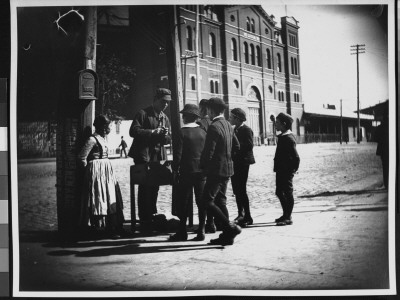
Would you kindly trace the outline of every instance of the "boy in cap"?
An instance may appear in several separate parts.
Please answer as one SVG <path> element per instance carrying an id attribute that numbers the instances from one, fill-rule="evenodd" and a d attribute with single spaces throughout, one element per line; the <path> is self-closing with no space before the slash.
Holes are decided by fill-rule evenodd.
<path id="1" fill-rule="evenodd" d="M 139 111 L 134 118 L 129 131 L 130 136 L 134 138 L 130 149 L 128 155 L 133 158 L 135 164 L 144 164 L 150 162 L 155 162 L 167 159 L 166 152 L 164 145 L 171 143 L 170 128 L 170 124 L 168 116 L 163 112 L 168 106 L 171 99 L 171 91 L 164 88 L 158 88 L 152 105 Z M 159 186 L 139 185 L 138 192 L 138 212 L 142 230 L 152 230 L 152 216 L 157 213 L 157 201 Z"/>
<path id="2" fill-rule="evenodd" d="M 234 174 L 231 178 L 232 188 L 235 195 L 238 211 L 238 217 L 234 219 L 236 223 L 242 227 L 253 224 L 253 220 L 250 211 L 249 199 L 247 193 L 247 184 L 249 169 L 250 165 L 255 163 L 253 152 L 253 130 L 245 124 L 246 118 L 246 112 L 240 108 L 235 108 L 231 110 L 229 121 L 235 127 L 234 132 L 240 144 L 240 150 L 233 156 L 234 168 Z"/>
<path id="3" fill-rule="evenodd" d="M 232 126 L 224 117 L 224 113 L 226 106 L 223 100 L 219 98 L 210 98 L 207 104 L 208 114 L 212 122 L 208 129 L 204 149 L 201 155 L 201 165 L 207 177 L 203 193 L 203 202 L 206 203 L 207 210 L 213 214 L 217 221 L 221 222 L 223 226 L 223 231 L 219 238 L 210 241 L 210 244 L 221 245 L 232 245 L 236 235 L 240 234 L 241 227 L 229 221 L 229 215 L 226 206 L 226 191 L 229 178 L 234 174 L 232 156 L 232 152 L 239 150 L 239 143 L 234 135 Z M 219 201 L 219 207 L 215 204 Z"/>
<path id="4" fill-rule="evenodd" d="M 294 204 L 293 191 L 293 177 L 299 167 L 300 159 L 296 147 L 296 141 L 294 136 L 291 131 L 291 126 L 294 119 L 288 114 L 280 112 L 276 118 L 276 130 L 281 132 L 278 136 L 278 140 L 274 160 L 274 172 L 276 172 L 276 194 L 280 201 L 283 211 L 283 215 L 274 221 L 280 226 L 289 225 L 293 224 L 291 216 Z"/>
<path id="5" fill-rule="evenodd" d="M 198 209 L 199 225 L 197 235 L 192 241 L 203 241 L 205 238 L 205 230 L 206 210 L 204 202 L 202 202 L 202 195 L 205 183 L 205 177 L 200 166 L 200 159 L 201 153 L 204 147 L 206 133 L 196 122 L 200 115 L 197 105 L 191 104 L 186 104 L 181 112 L 184 124 L 178 134 L 173 154 L 173 158 L 172 169 L 179 174 L 179 196 L 178 215 L 180 222 L 178 230 L 175 234 L 170 236 L 169 241 L 186 241 L 188 237 L 186 227 L 189 200 L 192 195 L 192 190 L 194 190 L 195 198 Z"/>

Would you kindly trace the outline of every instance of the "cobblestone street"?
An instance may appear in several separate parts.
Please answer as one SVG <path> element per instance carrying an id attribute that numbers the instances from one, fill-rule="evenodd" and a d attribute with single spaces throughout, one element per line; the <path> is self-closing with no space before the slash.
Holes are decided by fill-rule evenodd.
<path id="1" fill-rule="evenodd" d="M 320 143 L 322 144 L 298 144 L 298 151 L 301 159 L 299 171 L 294 180 L 295 207 L 300 204 L 303 198 L 317 195 L 326 192 L 351 191 L 357 191 L 371 188 L 369 178 L 381 177 L 382 170 L 380 158 L 375 154 L 376 148 L 376 143 L 346 144 Z M 56 169 L 55 160 L 50 161 L 24 162 L 18 164 L 18 194 L 19 222 L 21 231 L 52 230 L 57 230 L 56 203 Z M 273 158 L 275 150 L 275 146 L 260 146 L 254 148 L 256 163 L 250 167 L 248 190 L 252 210 L 263 209 L 278 209 L 281 205 L 274 194 L 275 186 L 275 174 L 273 170 Z M 130 195 L 129 168 L 133 163 L 131 158 L 125 159 L 116 158 L 111 160 L 118 180 L 121 186 L 124 202 L 124 212 L 126 219 L 130 220 Z M 171 217 L 171 186 L 161 186 L 158 203 L 159 212 Z M 230 183 L 227 191 L 228 201 L 228 208 L 232 218 L 236 216 L 236 205 Z"/>

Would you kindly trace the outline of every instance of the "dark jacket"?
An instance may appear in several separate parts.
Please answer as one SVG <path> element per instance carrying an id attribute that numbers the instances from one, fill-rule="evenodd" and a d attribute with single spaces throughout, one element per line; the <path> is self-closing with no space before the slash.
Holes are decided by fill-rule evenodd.
<path id="1" fill-rule="evenodd" d="M 171 142 L 171 137 L 169 132 L 165 137 L 160 135 L 156 136 L 152 135 L 152 130 L 153 130 L 159 127 L 167 127 L 170 133 L 170 123 L 168 118 L 162 111 L 157 118 L 152 105 L 138 112 L 135 117 L 129 131 L 130 136 L 134 138 L 130 149 L 128 155 L 134 159 L 135 163 L 139 162 L 140 163 L 144 162 L 166 160 L 166 152 L 163 146 Z"/>
<path id="2" fill-rule="evenodd" d="M 123 149 L 127 148 L 127 144 L 126 144 L 125 140 L 122 139 L 120 145 L 118 145 L 122 147 L 122 149 Z"/>
<path id="3" fill-rule="evenodd" d="M 253 151 L 253 132 L 251 128 L 244 124 L 238 128 L 234 131 L 237 138 L 240 144 L 240 150 L 234 154 L 233 160 L 235 164 L 239 164 L 246 165 L 254 164 L 255 162 Z"/>
<path id="4" fill-rule="evenodd" d="M 201 155 L 201 166 L 207 176 L 229 177 L 234 174 L 232 156 L 233 152 L 239 151 L 240 147 L 239 143 L 233 132 L 233 129 L 230 123 L 222 117 L 217 119 L 213 120 L 207 131 L 206 139 L 204 149 Z"/>
<path id="5" fill-rule="evenodd" d="M 206 132 L 200 127 L 184 127 L 179 130 L 177 141 L 176 139 L 173 155 L 173 162 L 172 167 L 174 171 L 179 171 L 181 175 L 184 174 L 200 173 L 202 171 L 200 167 L 200 158 L 205 144 Z"/>
<path id="6" fill-rule="evenodd" d="M 283 135 L 281 134 L 276 137 L 278 137 L 278 141 L 274 159 L 274 172 L 284 172 L 293 173 L 297 171 L 299 167 L 300 159 L 298 153 L 296 149 L 296 142 L 295 138 L 292 133 Z"/>

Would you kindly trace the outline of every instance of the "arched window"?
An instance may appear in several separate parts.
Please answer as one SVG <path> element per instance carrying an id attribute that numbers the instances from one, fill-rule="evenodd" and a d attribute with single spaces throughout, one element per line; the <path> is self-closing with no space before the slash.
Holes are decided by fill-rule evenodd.
<path id="1" fill-rule="evenodd" d="M 294 60 L 292 56 L 291 58 L 291 74 L 295 74 L 294 67 Z"/>
<path id="2" fill-rule="evenodd" d="M 278 52 L 277 57 L 277 61 L 278 59 L 277 64 L 277 71 L 280 72 L 281 72 L 281 56 Z"/>
<path id="3" fill-rule="evenodd" d="M 245 41 L 244 43 L 244 47 L 243 49 L 245 61 L 245 63 L 247 63 L 248 65 L 249 61 L 249 54 L 248 45 Z"/>
<path id="4" fill-rule="evenodd" d="M 261 66 L 260 51 L 260 47 L 258 46 L 256 46 L 256 62 L 257 66 Z"/>
<path id="5" fill-rule="evenodd" d="M 235 61 L 239 60 L 237 58 L 237 44 L 235 39 L 233 37 L 231 40 L 231 45 L 232 59 Z"/>
<path id="6" fill-rule="evenodd" d="M 246 22 L 246 27 L 247 31 L 250 31 L 250 20 L 248 16 Z"/>
<path id="7" fill-rule="evenodd" d="M 214 93 L 214 84 L 212 80 L 210 82 L 210 92 L 213 93 Z"/>
<path id="8" fill-rule="evenodd" d="M 269 49 L 267 49 L 267 68 L 270 69 L 272 68 L 271 55 L 271 53 Z"/>
<path id="9" fill-rule="evenodd" d="M 196 81 L 195 76 L 192 76 L 191 79 L 191 88 L 192 90 L 196 90 Z"/>
<path id="10" fill-rule="evenodd" d="M 284 92 L 282 91 L 278 91 L 278 97 L 279 101 L 284 101 L 285 100 L 284 97 Z"/>
<path id="11" fill-rule="evenodd" d="M 294 70 L 296 71 L 294 71 L 297 76 L 298 74 L 298 69 L 297 58 L 294 58 Z"/>
<path id="12" fill-rule="evenodd" d="M 219 86 L 218 81 L 215 81 L 215 93 L 218 94 L 219 92 Z"/>
<path id="13" fill-rule="evenodd" d="M 250 52 L 251 64 L 254 65 L 255 65 L 255 52 L 254 45 L 252 44 L 250 44 Z"/>
<path id="14" fill-rule="evenodd" d="M 254 19 L 251 19 L 251 32 L 255 33 L 255 23 Z"/>
<path id="15" fill-rule="evenodd" d="M 297 117 L 296 122 L 297 135 L 300 136 L 300 121 Z"/>
<path id="16" fill-rule="evenodd" d="M 210 56 L 215 57 L 216 57 L 216 39 L 214 34 L 212 33 L 210 33 L 209 36 Z"/>
<path id="17" fill-rule="evenodd" d="M 186 34 L 187 46 L 187 50 L 188 50 L 192 51 L 193 49 L 193 45 L 192 30 L 190 26 L 187 26 L 186 29 Z"/>

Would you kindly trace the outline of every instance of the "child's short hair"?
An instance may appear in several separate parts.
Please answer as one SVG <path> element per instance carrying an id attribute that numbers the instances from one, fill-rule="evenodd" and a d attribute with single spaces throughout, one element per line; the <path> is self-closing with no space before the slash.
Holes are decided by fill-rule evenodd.
<path id="1" fill-rule="evenodd" d="M 191 114 L 183 113 L 183 117 L 190 123 L 191 123 L 195 122 L 198 118 L 198 116 Z"/>
<path id="2" fill-rule="evenodd" d="M 220 114 L 224 112 L 226 108 L 226 104 L 225 103 L 222 99 L 215 97 L 211 98 L 210 98 L 207 103 L 207 106 L 217 114 Z"/>

